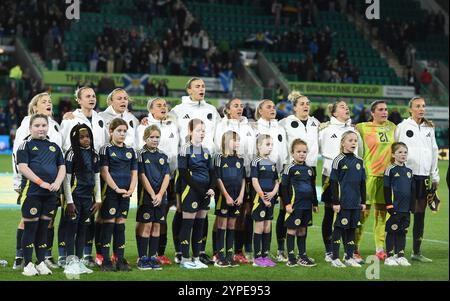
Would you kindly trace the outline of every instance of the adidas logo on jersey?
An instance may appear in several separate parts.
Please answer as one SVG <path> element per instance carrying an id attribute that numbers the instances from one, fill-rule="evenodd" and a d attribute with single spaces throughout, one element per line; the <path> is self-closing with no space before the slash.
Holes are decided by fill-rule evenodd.
<path id="1" fill-rule="evenodd" d="M 262 170 L 266 170 L 264 166 L 263 166 L 259 169 Z"/>
<path id="2" fill-rule="evenodd" d="M 225 163 L 223 167 L 224 168 L 228 168 L 228 165 Z"/>
<path id="3" fill-rule="evenodd" d="M 111 155 L 111 157 L 116 157 L 117 156 L 114 151 Z"/>
<path id="4" fill-rule="evenodd" d="M 174 138 L 174 134 L 172 132 L 169 137 L 170 138 Z"/>
<path id="5" fill-rule="evenodd" d="M 431 132 L 430 132 L 425 136 L 427 137 L 431 137 Z"/>
<path id="6" fill-rule="evenodd" d="M 341 168 L 344 170 L 344 169 L 348 169 L 347 165 L 345 165 Z"/>
<path id="7" fill-rule="evenodd" d="M 35 145 L 32 149 L 32 151 L 38 151 L 39 150 Z"/>
<path id="8" fill-rule="evenodd" d="M 311 126 L 318 126 L 314 123 L 316 122 L 312 122 Z"/>
<path id="9" fill-rule="evenodd" d="M 249 132 L 248 131 L 247 136 L 251 136 L 251 133 Z"/>
<path id="10" fill-rule="evenodd" d="M 337 138 L 337 136 L 338 135 L 334 134 L 330 137 L 333 138 Z"/>
<path id="11" fill-rule="evenodd" d="M 146 164 L 150 164 L 150 160 L 148 158 L 145 162 Z"/>
<path id="12" fill-rule="evenodd" d="M 301 172 L 297 171 L 296 170 L 295 175 L 300 175 L 300 173 Z"/>
<path id="13" fill-rule="evenodd" d="M 187 113 L 183 118 L 184 119 L 190 119 L 190 117 Z"/>
<path id="14" fill-rule="evenodd" d="M 401 174 L 397 173 L 393 176 L 396 177 L 400 177 L 400 175 Z"/>

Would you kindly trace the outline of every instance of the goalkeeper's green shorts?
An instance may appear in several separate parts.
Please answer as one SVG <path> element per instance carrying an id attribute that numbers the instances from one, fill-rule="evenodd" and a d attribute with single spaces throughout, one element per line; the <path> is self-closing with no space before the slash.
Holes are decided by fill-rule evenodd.
<path id="1" fill-rule="evenodd" d="M 384 193 L 384 188 L 383 177 L 367 176 L 366 183 L 366 189 L 367 199 L 366 204 L 368 205 L 381 204 L 385 204 Z"/>

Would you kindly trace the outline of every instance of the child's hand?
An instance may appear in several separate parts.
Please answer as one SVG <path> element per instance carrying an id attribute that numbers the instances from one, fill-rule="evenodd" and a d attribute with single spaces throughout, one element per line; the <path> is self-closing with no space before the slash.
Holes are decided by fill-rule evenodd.
<path id="1" fill-rule="evenodd" d="M 59 190 L 60 188 L 60 184 L 58 184 L 55 182 L 51 184 L 50 185 L 50 189 L 48 190 L 55 192 Z"/>
<path id="2" fill-rule="evenodd" d="M 361 206 L 361 210 L 364 211 L 366 210 L 366 205 L 364 204 L 359 205 Z"/>
<path id="3" fill-rule="evenodd" d="M 228 195 L 225 197 L 226 201 L 226 202 L 228 206 L 232 206 L 234 202 L 234 200 Z"/>
<path id="4" fill-rule="evenodd" d="M 287 213 L 292 214 L 293 212 L 292 206 L 293 205 L 290 204 L 286 205 L 285 209 Z"/>
<path id="5" fill-rule="evenodd" d="M 95 214 L 99 209 L 101 203 L 94 202 L 91 207 L 90 210 L 91 210 L 91 214 Z"/>
<path id="6" fill-rule="evenodd" d="M 155 195 L 155 199 L 154 197 L 152 203 L 153 205 L 153 206 L 157 207 L 161 204 L 162 198 L 163 197 L 159 194 Z"/>
<path id="7" fill-rule="evenodd" d="M 267 192 L 266 197 L 267 197 L 269 201 L 274 198 L 274 197 L 276 194 L 276 193 L 272 191 L 268 193 Z"/>
<path id="8" fill-rule="evenodd" d="M 339 205 L 333 205 L 333 210 L 335 213 L 339 213 L 341 209 L 341 206 Z"/>
<path id="9" fill-rule="evenodd" d="M 270 208 L 272 205 L 270 201 L 267 201 L 263 200 L 263 202 L 265 205 L 265 206 Z"/>
<path id="10" fill-rule="evenodd" d="M 47 190 L 51 191 L 50 184 L 46 182 L 42 182 L 44 183 L 41 183 L 40 187 Z"/>
<path id="11" fill-rule="evenodd" d="M 68 204 L 67 205 L 66 209 L 66 213 L 70 218 L 74 218 L 78 212 L 74 204 L 72 203 Z"/>
<path id="12" fill-rule="evenodd" d="M 317 206 L 313 206 L 313 211 L 314 213 L 318 213 L 319 211 L 319 207 Z"/>
<path id="13" fill-rule="evenodd" d="M 243 197 L 240 197 L 240 196 L 234 201 L 234 205 L 239 206 L 243 203 Z"/>
<path id="14" fill-rule="evenodd" d="M 206 193 L 207 196 L 214 196 L 215 194 L 213 189 L 208 189 L 208 191 Z"/>

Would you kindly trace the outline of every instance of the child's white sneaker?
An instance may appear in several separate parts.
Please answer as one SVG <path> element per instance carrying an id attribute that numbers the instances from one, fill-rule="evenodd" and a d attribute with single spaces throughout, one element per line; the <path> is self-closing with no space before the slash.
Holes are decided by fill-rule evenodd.
<path id="1" fill-rule="evenodd" d="M 347 259 L 345 259 L 344 262 L 345 265 L 351 267 L 361 267 L 361 266 L 355 259 L 351 258 Z"/>
<path id="2" fill-rule="evenodd" d="M 331 265 L 334 267 L 340 268 L 344 268 L 347 266 L 343 264 L 339 258 L 338 258 L 336 259 L 335 259 L 331 261 Z"/>
<path id="3" fill-rule="evenodd" d="M 52 273 L 52 272 L 47 266 L 43 260 L 39 265 L 36 265 L 36 270 L 38 271 L 39 275 L 51 275 Z"/>
<path id="4" fill-rule="evenodd" d="M 22 275 L 23 274 L 25 276 L 34 276 L 39 274 L 39 273 L 36 269 L 35 265 L 31 262 L 29 262 L 23 269 Z"/>
<path id="5" fill-rule="evenodd" d="M 411 266 L 411 265 L 408 261 L 404 256 L 400 257 L 399 258 L 396 254 L 395 257 L 395 259 L 398 265 L 403 266 Z"/>
<path id="6" fill-rule="evenodd" d="M 397 260 L 393 257 L 395 256 L 390 256 L 385 259 L 384 264 L 388 266 L 398 266 L 399 264 L 398 265 Z"/>

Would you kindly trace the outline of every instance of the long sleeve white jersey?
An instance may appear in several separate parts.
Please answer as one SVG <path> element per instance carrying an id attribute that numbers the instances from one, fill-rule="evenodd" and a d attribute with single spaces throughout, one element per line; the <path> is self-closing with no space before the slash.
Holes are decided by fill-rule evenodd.
<path id="1" fill-rule="evenodd" d="M 439 182 L 440 179 L 438 165 L 438 148 L 435 137 L 435 129 L 423 123 L 419 126 L 411 117 L 404 120 L 399 124 L 398 124 L 394 135 L 395 141 L 402 142 L 406 144 L 408 148 L 408 159 L 405 165 L 412 170 L 414 175 L 425 176 L 431 176 L 433 182 Z"/>
<path id="2" fill-rule="evenodd" d="M 106 124 L 106 128 L 108 133 L 108 138 L 109 136 L 109 126 L 111 121 L 115 118 L 121 118 L 127 122 L 128 126 L 127 135 L 125 141 L 125 145 L 132 147 L 137 151 L 138 149 L 138 145 L 137 141 L 138 139 L 137 130 L 139 123 L 138 119 L 131 113 L 128 110 L 121 114 L 115 112 L 111 105 L 105 111 L 98 113 L 104 120 Z M 109 141 L 109 137 L 107 140 Z"/>
<path id="3" fill-rule="evenodd" d="M 274 119 L 267 121 L 260 117 L 256 123 L 255 127 L 256 137 L 262 134 L 266 134 L 271 136 L 273 140 L 273 149 L 269 157 L 270 160 L 276 163 L 276 166 L 278 173 L 281 173 L 283 169 L 283 165 L 287 163 L 288 156 L 287 149 L 287 144 L 286 133 L 284 129 L 278 122 L 276 119 Z M 255 149 L 257 147 L 255 144 Z"/>
<path id="4" fill-rule="evenodd" d="M 93 136 L 94 140 L 93 142 L 95 151 L 99 152 L 101 147 L 108 141 L 108 134 L 106 124 L 104 120 L 96 111 L 92 111 L 92 117 L 91 121 L 82 113 L 81 109 L 77 109 L 73 111 L 74 119 L 66 119 L 61 122 L 61 132 L 63 140 L 63 151 L 66 152 L 71 146 L 70 136 L 70 132 L 75 125 L 80 124 L 85 124 L 91 129 Z"/>
<path id="5" fill-rule="evenodd" d="M 178 145 L 179 141 L 179 136 L 177 124 L 175 119 L 170 115 L 164 120 L 156 120 L 150 112 L 148 115 L 148 126 L 142 125 L 138 125 L 138 146 L 141 150 L 145 143 L 143 139 L 144 132 L 147 127 L 153 125 L 158 126 L 161 131 L 160 143 L 158 148 L 168 156 L 171 175 L 173 176 L 177 168 L 177 158 L 179 149 Z"/>
<path id="6" fill-rule="evenodd" d="M 280 125 L 285 129 L 287 138 L 287 152 L 289 155 L 289 162 L 293 161 L 292 160 L 291 152 L 290 151 L 292 143 L 295 139 L 299 138 L 306 142 L 308 147 L 308 152 L 306 160 L 306 164 L 309 166 L 314 167 L 317 165 L 317 161 L 319 152 L 319 130 L 320 122 L 314 117 L 309 116 L 305 126 L 303 122 L 294 115 L 290 115 L 280 121 Z"/>
<path id="7" fill-rule="evenodd" d="M 358 146 L 354 153 L 358 153 L 362 149 L 361 138 L 359 134 L 351 123 L 350 118 L 347 122 L 343 123 L 339 121 L 334 117 L 331 117 L 329 122 L 323 123 L 319 132 L 319 151 L 322 155 L 323 159 L 322 175 L 329 177 L 331 172 L 332 167 L 332 163 L 336 156 L 340 154 L 341 140 L 343 134 L 347 131 L 352 131 L 356 133 L 358 137 Z"/>
<path id="8" fill-rule="evenodd" d="M 256 156 L 256 137 L 255 133 L 253 129 L 250 125 L 247 118 L 242 116 L 240 120 L 234 119 L 229 119 L 225 116 L 217 125 L 215 136 L 214 140 L 216 149 L 221 152 L 222 137 L 225 132 L 229 131 L 233 131 L 238 133 L 240 138 L 239 155 L 244 159 L 244 163 L 247 177 L 251 176 L 250 175 L 250 166 L 251 162 Z"/>
<path id="9" fill-rule="evenodd" d="M 30 120 L 31 116 L 26 116 L 22 121 L 20 127 L 17 129 L 15 139 L 13 143 L 13 158 L 12 162 L 13 168 L 13 186 L 14 190 L 20 189 L 22 176 L 18 171 L 17 162 L 17 151 L 19 147 L 22 143 L 30 134 L 29 128 L 30 124 Z M 48 119 L 49 123 L 49 128 L 47 136 L 49 137 L 49 141 L 56 143 L 62 150 L 62 139 L 61 130 L 59 125 L 56 121 L 49 117 Z"/>
<path id="10" fill-rule="evenodd" d="M 199 102 L 191 100 L 190 96 L 182 96 L 182 103 L 177 105 L 168 113 L 176 117 L 180 137 L 179 146 L 186 144 L 186 138 L 188 134 L 188 125 L 189 121 L 195 118 L 202 120 L 205 124 L 205 137 L 202 145 L 210 150 L 212 154 L 217 153 L 214 145 L 214 141 L 215 130 L 218 122 L 220 122 L 220 116 L 216 108 L 212 105 L 203 100 Z"/>

